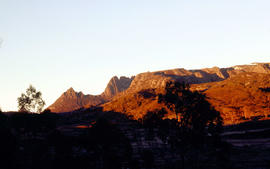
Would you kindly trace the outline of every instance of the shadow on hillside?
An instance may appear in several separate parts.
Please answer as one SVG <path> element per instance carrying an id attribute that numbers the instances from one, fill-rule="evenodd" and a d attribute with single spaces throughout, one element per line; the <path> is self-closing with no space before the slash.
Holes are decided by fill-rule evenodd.
<path id="1" fill-rule="evenodd" d="M 98 108 L 82 110 L 74 112 L 59 114 L 50 113 L 40 114 L 34 114 L 16 113 L 9 115 L 0 114 L 1 128 L 0 133 L 3 137 L 0 141 L 0 162 L 1 168 L 27 169 L 32 168 L 46 169 L 50 168 L 54 169 L 65 168 L 71 169 L 78 168 L 94 168 L 107 169 L 130 168 L 179 168 L 181 161 L 178 150 L 170 143 L 165 141 L 159 137 L 161 130 L 158 128 L 151 129 L 140 121 L 135 120 L 123 114 L 115 112 L 105 112 Z M 198 154 L 198 151 L 192 150 L 185 158 L 186 168 L 195 167 L 193 164 L 194 153 Z M 196 160 L 201 163 L 195 163 L 207 167 L 206 163 L 202 160 L 210 161 L 210 156 L 206 158 Z M 205 149 L 201 155 L 206 156 L 207 149 Z M 208 147 L 211 153 L 213 148 Z M 211 159 L 211 163 L 214 164 L 214 159 Z"/>
<path id="2" fill-rule="evenodd" d="M 237 168 L 249 168 L 245 164 L 249 165 L 248 161 L 253 158 L 253 153 L 259 153 L 253 147 L 243 149 L 234 147 L 222 141 L 218 143 L 209 138 L 205 138 L 203 146 L 199 147 L 191 144 L 181 145 L 178 144 L 168 137 L 177 139 L 174 134 L 178 131 L 175 125 L 176 121 L 163 119 L 162 111 L 149 112 L 145 118 L 138 121 L 118 112 L 105 112 L 100 108 L 93 108 L 89 109 L 82 109 L 74 112 L 59 114 L 48 113 L 39 115 L 35 114 L 23 114 L 17 113 L 10 115 L 0 115 L 1 136 L 6 136 L 1 138 L 0 143 L 0 168 L 13 168 L 20 169 L 37 168 L 42 169 L 55 168 L 98 168 L 102 169 L 127 168 L 165 168 L 182 168 L 182 162 L 185 161 L 185 168 L 232 168 L 237 165 Z M 246 163 L 239 165 L 242 158 L 237 156 L 237 154 L 245 154 L 246 158 Z M 256 122 L 255 126 L 269 126 L 269 122 Z M 266 156 L 268 151 L 266 148 L 264 152 L 258 156 Z M 183 160 L 180 154 L 186 151 Z M 192 143 L 195 138 L 189 138 Z M 244 125 L 237 129 L 242 130 Z M 253 166 L 257 165 L 255 159 Z M 258 160 L 262 164 L 267 164 Z"/>
<path id="3" fill-rule="evenodd" d="M 76 112 L 79 114 L 56 114 L 50 113 L 40 114 L 34 114 L 16 113 L 8 115 L 1 114 L 0 120 L 1 122 L 0 135 L 4 136 L 0 141 L 0 168 L 13 168 L 20 169 L 37 168 L 41 169 L 56 168 L 73 168 L 120 168 L 124 165 L 127 165 L 131 160 L 132 149 L 126 136 L 110 121 L 100 116 L 93 117 L 92 113 L 101 113 L 96 111 L 92 112 L 81 114 L 81 112 Z M 77 128 L 78 124 L 84 123 L 90 120 L 96 121 L 87 128 Z M 81 120 L 83 116 L 84 121 Z M 111 117 L 112 115 L 107 116 Z"/>

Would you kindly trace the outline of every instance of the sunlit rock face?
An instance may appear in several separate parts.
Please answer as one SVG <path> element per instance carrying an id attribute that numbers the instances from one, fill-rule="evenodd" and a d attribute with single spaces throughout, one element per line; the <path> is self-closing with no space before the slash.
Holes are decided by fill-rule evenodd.
<path id="1" fill-rule="evenodd" d="M 156 95 L 162 93 L 167 81 L 174 80 L 191 84 L 191 90 L 197 90 L 205 93 L 209 101 L 223 116 L 225 124 L 232 124 L 251 119 L 256 116 L 268 116 L 268 109 L 270 106 L 266 100 L 268 97 L 268 93 L 265 89 L 270 88 L 269 76 L 270 76 L 270 63 L 254 63 L 249 65 L 240 65 L 227 68 L 219 68 L 217 67 L 193 70 L 180 69 L 176 69 L 142 73 L 130 78 L 126 77 L 113 77 L 109 82 L 104 92 L 100 95 L 85 95 L 80 92 L 75 92 L 72 88 L 68 90 L 53 104 L 48 108 L 55 112 L 63 112 L 72 111 L 81 108 L 85 108 L 93 106 L 100 105 L 107 111 L 115 111 L 125 113 L 140 118 L 147 112 L 167 106 L 158 103 Z M 171 113 L 169 116 L 173 116 Z"/>
<path id="2" fill-rule="evenodd" d="M 209 83 L 193 85 L 191 89 L 194 90 L 199 90 L 206 94 L 210 103 L 219 111 L 220 111 L 224 120 L 225 124 L 234 124 L 239 123 L 244 121 L 248 121 L 258 117 L 263 118 L 261 119 L 267 118 L 270 114 L 270 74 L 268 73 L 243 72 L 239 74 L 220 82 Z"/>
<path id="3" fill-rule="evenodd" d="M 113 97 L 119 93 L 127 89 L 129 86 L 133 78 L 123 77 L 119 78 L 115 76 L 109 82 L 105 90 L 102 94 L 98 95 L 86 95 L 81 92 L 77 92 L 72 88 L 69 89 L 60 96 L 52 105 L 47 108 L 54 112 L 58 112 L 56 113 L 63 112 L 68 112 L 76 110 L 82 108 L 88 108 L 92 106 L 94 106 L 107 102 Z"/>
<path id="4" fill-rule="evenodd" d="M 110 99 L 119 93 L 125 90 L 129 87 L 131 83 L 134 78 L 134 77 L 129 78 L 127 77 L 122 76 L 119 78 L 116 76 L 114 76 L 109 82 L 105 90 L 102 94 L 103 97 L 107 99 Z"/>
<path id="5" fill-rule="evenodd" d="M 134 78 L 129 88 L 112 99 L 110 102 L 103 104 L 104 110 L 122 112 L 135 117 L 136 118 L 140 118 L 148 111 L 154 111 L 155 109 L 166 108 L 166 106 L 158 103 L 157 97 L 145 97 L 142 93 L 146 91 L 149 96 L 157 95 L 162 92 L 167 81 L 173 80 L 185 82 L 191 84 L 191 90 L 197 90 L 205 93 L 209 101 L 221 114 L 224 119 L 224 124 L 233 124 L 251 120 L 253 117 L 260 116 L 268 117 L 269 111 L 267 105 L 268 104 L 266 100 L 270 95 L 261 89 L 270 88 L 270 72 L 269 63 L 255 63 L 257 64 L 243 65 L 227 68 L 217 68 L 217 67 L 198 70 L 193 70 L 177 69 L 154 72 L 141 73 Z M 173 113 L 167 116 L 173 117 Z"/>
<path id="6" fill-rule="evenodd" d="M 50 106 L 47 108 L 49 109 L 53 112 L 67 112 L 71 111 L 84 107 L 89 107 L 93 105 L 97 105 L 103 103 L 104 101 L 104 99 L 100 96 L 89 95 L 85 95 L 81 92 L 75 92 L 73 88 L 70 88 L 65 92 Z"/>

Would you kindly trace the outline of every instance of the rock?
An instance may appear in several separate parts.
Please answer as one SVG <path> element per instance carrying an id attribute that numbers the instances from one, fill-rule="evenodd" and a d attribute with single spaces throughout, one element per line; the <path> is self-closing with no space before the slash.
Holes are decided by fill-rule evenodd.
<path id="1" fill-rule="evenodd" d="M 103 105 L 104 110 L 109 111 L 123 112 L 123 113 L 134 116 L 136 118 L 140 118 L 148 111 L 152 111 L 156 109 L 165 108 L 166 106 L 162 105 L 157 102 L 157 98 L 146 98 L 140 95 L 140 91 L 150 89 L 154 90 L 156 95 L 163 89 L 167 81 L 172 80 L 180 81 L 192 84 L 190 89 L 200 91 L 205 93 L 208 98 L 210 103 L 219 111 L 224 119 L 224 124 L 233 124 L 245 121 L 252 120 L 253 117 L 260 116 L 266 117 L 270 115 L 270 103 L 265 99 L 270 98 L 270 92 L 264 92 L 260 89 L 270 88 L 270 70 L 269 63 L 256 63 L 249 65 L 243 65 L 226 68 L 217 68 L 217 67 L 198 70 L 193 70 L 177 69 L 154 72 L 141 73 L 135 77 L 128 89 L 121 93 L 111 101 Z M 169 114 L 168 116 L 174 116 Z"/>
<path id="2" fill-rule="evenodd" d="M 134 77 L 129 78 L 122 76 L 119 78 L 116 76 L 114 76 L 109 82 L 105 90 L 102 94 L 103 97 L 107 99 L 110 99 L 119 93 L 125 90 L 129 87 L 131 83 L 134 78 Z"/>
<path id="3" fill-rule="evenodd" d="M 61 112 L 68 112 L 76 110 L 82 108 L 89 108 L 89 107 L 98 105 L 106 102 L 116 95 L 120 92 L 127 89 L 129 86 L 134 77 L 129 78 L 127 77 L 123 77 L 123 76 L 119 78 L 115 76 L 109 82 L 105 90 L 102 94 L 98 95 L 85 95 L 81 92 L 75 92 L 73 88 L 72 87 L 70 88 L 65 92 L 51 105 L 47 108 L 54 112 L 60 113 Z"/>
<path id="4" fill-rule="evenodd" d="M 87 108 L 92 106 L 101 105 L 107 111 L 113 111 L 120 112 L 140 118 L 148 111 L 150 111 L 167 106 L 158 103 L 156 95 L 162 91 L 168 81 L 173 80 L 191 84 L 191 90 L 198 90 L 206 94 L 209 99 L 209 102 L 222 114 L 225 124 L 235 124 L 246 120 L 250 120 L 256 116 L 261 116 L 268 117 L 270 110 L 270 92 L 267 92 L 270 87 L 270 63 L 254 63 L 249 65 L 240 65 L 227 68 L 220 68 L 216 67 L 210 68 L 192 70 L 180 69 L 165 70 L 161 71 L 141 73 L 134 77 L 129 78 L 125 77 L 121 77 L 119 78 L 115 76 L 111 79 L 103 93 L 99 95 L 85 95 L 81 92 L 77 93 L 71 88 L 68 90 L 53 104 L 49 108 L 53 112 L 61 112 L 72 111 L 81 108 Z M 168 117 L 173 117 L 173 115 L 169 113 Z"/>

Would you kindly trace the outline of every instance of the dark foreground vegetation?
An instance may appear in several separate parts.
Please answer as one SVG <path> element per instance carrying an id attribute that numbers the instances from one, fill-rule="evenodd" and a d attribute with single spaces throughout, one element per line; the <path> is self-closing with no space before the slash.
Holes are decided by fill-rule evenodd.
<path id="1" fill-rule="evenodd" d="M 161 120 L 160 123 L 167 123 L 173 128 L 155 128 L 144 119 L 145 123 L 143 125 L 136 121 L 130 120 L 126 117 L 120 114 L 112 112 L 92 112 L 89 110 L 84 112 L 77 112 L 73 114 L 64 114 L 58 115 L 50 113 L 40 114 L 42 115 L 17 113 L 8 116 L 1 114 L 1 130 L 0 161 L 1 168 L 28 169 L 68 168 L 72 169 L 77 168 L 157 168 L 198 168 L 202 166 L 216 165 L 222 167 L 222 160 L 217 158 L 218 152 L 224 150 L 217 150 L 213 145 L 204 147 L 200 147 L 199 142 L 204 140 L 193 140 L 194 143 L 189 143 L 185 140 L 187 145 L 180 145 L 181 141 L 176 138 L 172 138 L 166 142 L 165 140 L 167 131 L 174 136 L 178 136 L 177 129 L 172 130 L 175 126 L 175 121 L 163 121 L 157 117 L 149 116 L 155 120 Z M 221 142 L 214 145 L 222 147 Z M 215 140 L 207 140 L 212 142 Z M 211 165 L 208 161 L 211 160 Z"/>
<path id="2" fill-rule="evenodd" d="M 222 168 L 259 169 L 270 168 L 270 141 L 259 143 L 260 139 L 270 139 L 269 135 L 259 134 L 269 127 L 270 121 L 265 121 L 251 122 L 244 125 L 230 126 L 225 128 L 220 140 L 216 140 L 212 138 L 205 139 L 205 144 L 196 146 L 192 143 L 181 145 L 176 145 L 175 142 L 163 142 L 162 138 L 170 134 L 166 128 L 161 128 L 158 123 L 167 123 L 151 113 L 147 115 L 154 119 L 156 127 L 148 123 L 146 119 L 143 125 L 137 121 L 131 120 L 121 114 L 113 112 L 102 112 L 98 110 L 84 110 L 84 111 L 65 114 L 21 114 L 5 115 L 1 114 L 0 169 L 16 169 L 80 168 L 84 169 L 93 168 L 181 168 L 184 162 L 184 168 Z M 238 145 L 239 141 L 244 145 Z M 256 127 L 259 123 L 260 128 Z M 195 143 L 200 140 L 194 140 Z M 180 156 L 184 155 L 184 159 Z"/>
<path id="3" fill-rule="evenodd" d="M 175 112 L 176 119 L 168 119 L 164 118 L 167 111 L 164 109 L 148 112 L 142 119 L 136 120 L 123 114 L 115 112 L 105 112 L 100 108 L 83 109 L 68 113 L 56 114 L 46 111 L 40 114 L 34 114 L 23 112 L 17 112 L 6 114 L 0 113 L 0 169 L 58 169 L 62 168 L 69 169 L 142 169 L 225 169 L 242 168 L 248 169 L 261 168 L 269 168 L 269 159 L 270 151 L 266 144 L 254 145 L 250 144 L 244 145 L 237 144 L 237 140 L 257 139 L 262 136 L 266 139 L 269 138 L 267 127 L 265 128 L 269 123 L 265 122 L 261 125 L 245 124 L 237 126 L 222 127 L 222 121 L 219 112 L 215 111 L 205 99 L 205 96 L 197 92 L 190 92 L 187 85 L 176 83 L 168 83 L 164 95 L 158 96 L 160 102 L 166 103 L 167 107 Z M 254 126 L 260 126 L 260 128 L 251 128 Z M 264 131 L 263 135 L 257 134 Z"/>

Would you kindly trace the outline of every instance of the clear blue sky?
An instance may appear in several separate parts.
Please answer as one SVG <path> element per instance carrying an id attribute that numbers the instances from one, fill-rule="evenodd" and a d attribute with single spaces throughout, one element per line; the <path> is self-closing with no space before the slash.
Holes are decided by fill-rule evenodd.
<path id="1" fill-rule="evenodd" d="M 183 67 L 188 69 L 218 66 L 223 67 L 254 62 L 270 62 L 270 0 L 264 0 L 150 0 L 10 0 L 0 0 L 0 37 L 3 41 L 0 50 L 0 107 L 4 110 L 17 110 L 17 97 L 31 84 L 41 91 L 48 106 L 52 103 L 67 89 L 72 86 L 76 91 L 82 91 L 86 94 L 98 94 L 102 92 L 110 78 L 115 75 L 124 75 L 128 76 L 135 75 L 141 72 Z"/>

